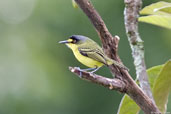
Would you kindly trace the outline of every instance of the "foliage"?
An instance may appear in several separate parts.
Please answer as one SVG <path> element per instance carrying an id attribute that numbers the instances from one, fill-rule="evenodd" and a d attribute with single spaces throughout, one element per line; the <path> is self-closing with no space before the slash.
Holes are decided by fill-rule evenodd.
<path id="1" fill-rule="evenodd" d="M 139 21 L 142 22 L 150 23 L 156 25 L 167 28 L 171 29 L 171 3 L 164 2 L 162 1 L 163 2 L 158 2 L 145 7 L 146 8 L 143 8 L 140 12 L 141 15 L 149 15 L 147 16 L 143 16 L 139 17 Z"/>
<path id="2" fill-rule="evenodd" d="M 76 2 L 74 1 L 76 0 L 72 0 L 72 4 L 74 8 L 78 8 L 78 6 Z"/>
<path id="3" fill-rule="evenodd" d="M 171 60 L 170 60 L 163 65 L 156 66 L 151 68 L 147 70 L 149 82 L 152 89 L 152 94 L 153 92 L 154 99 L 160 111 L 164 113 L 165 112 L 166 112 L 168 100 L 168 96 L 171 88 Z M 136 114 L 140 111 L 140 109 L 136 103 L 130 98 L 126 95 L 125 94 L 120 105 L 118 112 L 118 114 Z"/>

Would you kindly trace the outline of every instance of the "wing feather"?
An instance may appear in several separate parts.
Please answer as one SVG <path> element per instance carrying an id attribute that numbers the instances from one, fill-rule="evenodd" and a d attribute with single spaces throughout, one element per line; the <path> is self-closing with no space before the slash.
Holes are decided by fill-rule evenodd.
<path id="1" fill-rule="evenodd" d="M 107 65 L 107 61 L 106 61 L 104 53 L 102 52 L 103 51 L 97 48 L 95 49 L 85 48 L 80 48 L 78 49 L 80 53 L 84 56 L 88 57 L 102 63 Z"/>

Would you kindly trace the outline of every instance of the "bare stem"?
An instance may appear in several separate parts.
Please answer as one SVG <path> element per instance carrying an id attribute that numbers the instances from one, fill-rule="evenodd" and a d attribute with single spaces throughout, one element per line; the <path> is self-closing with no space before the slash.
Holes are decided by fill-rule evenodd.
<path id="1" fill-rule="evenodd" d="M 125 22 L 125 26 L 127 35 L 132 51 L 132 55 L 134 59 L 134 66 L 135 64 L 137 78 L 140 84 L 140 86 L 142 89 L 153 101 L 154 102 L 152 94 L 150 87 L 146 70 L 146 67 L 144 59 L 144 47 L 143 42 L 139 34 L 138 29 L 138 24 L 139 10 L 141 9 L 142 1 L 140 0 L 125 0 L 125 4 L 126 4 L 124 12 Z"/>
<path id="2" fill-rule="evenodd" d="M 106 77 L 95 74 L 89 73 L 90 72 L 81 71 L 76 67 L 72 68 L 74 67 L 69 67 L 69 70 L 74 73 L 79 77 L 82 79 L 93 82 L 94 83 L 101 85 L 110 89 L 111 90 L 117 90 L 123 93 L 124 93 L 125 85 L 125 83 L 122 83 L 124 82 L 118 79 L 114 79 L 106 78 Z M 81 77 L 80 75 L 81 72 Z"/>

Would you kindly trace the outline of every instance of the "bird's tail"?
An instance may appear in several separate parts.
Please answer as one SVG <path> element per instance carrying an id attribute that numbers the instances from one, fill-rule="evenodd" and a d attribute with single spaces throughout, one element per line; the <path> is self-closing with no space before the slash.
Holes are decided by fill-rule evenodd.
<path id="1" fill-rule="evenodd" d="M 114 60 L 110 59 L 111 60 L 107 62 L 108 65 L 112 65 L 113 64 L 119 67 L 128 71 L 130 70 L 127 68 L 127 67 L 120 63 Z"/>

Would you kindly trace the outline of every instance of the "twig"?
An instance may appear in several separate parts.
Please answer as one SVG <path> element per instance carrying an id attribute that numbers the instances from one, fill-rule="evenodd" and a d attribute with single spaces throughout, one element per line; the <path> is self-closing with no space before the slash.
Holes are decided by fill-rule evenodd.
<path id="1" fill-rule="evenodd" d="M 125 8 L 124 12 L 125 22 L 125 26 L 127 35 L 132 51 L 132 55 L 134 59 L 134 64 L 136 68 L 136 72 L 137 78 L 139 82 L 140 86 L 142 89 L 153 101 L 155 103 L 153 99 L 153 98 L 149 83 L 146 70 L 146 66 L 144 60 L 144 47 L 143 42 L 140 36 L 139 35 L 138 28 L 138 24 L 139 10 L 141 9 L 142 1 L 140 0 L 125 0 L 126 7 Z"/>
<path id="2" fill-rule="evenodd" d="M 118 40 L 115 40 L 117 39 L 112 37 L 112 36 L 105 25 L 104 22 L 100 16 L 97 12 L 92 5 L 89 0 L 75 0 L 76 2 L 86 15 L 87 15 L 94 26 L 101 39 L 104 50 L 107 55 L 113 59 L 120 61 L 120 59 L 117 53 L 117 46 Z M 122 83 L 125 83 L 125 88 L 126 86 L 125 93 L 126 93 L 135 101 L 146 114 L 151 114 L 151 112 L 160 113 L 160 112 L 157 107 L 152 101 L 137 85 L 126 70 L 124 70 L 114 65 L 109 66 L 109 67 L 113 75 L 115 75 L 115 78 L 120 80 L 124 82 Z"/>
<path id="3" fill-rule="evenodd" d="M 79 70 L 77 67 L 69 67 L 69 70 L 74 73 L 79 77 L 82 79 L 90 81 L 97 84 L 101 85 L 110 89 L 111 90 L 117 90 L 123 93 L 126 91 L 124 91 L 125 87 L 125 83 L 122 83 L 124 82 L 118 79 L 114 79 L 106 78 L 106 77 L 95 74 L 94 74 L 87 72 L 83 71 L 85 72 Z M 80 73 L 81 71 L 81 76 L 80 77 Z"/>

